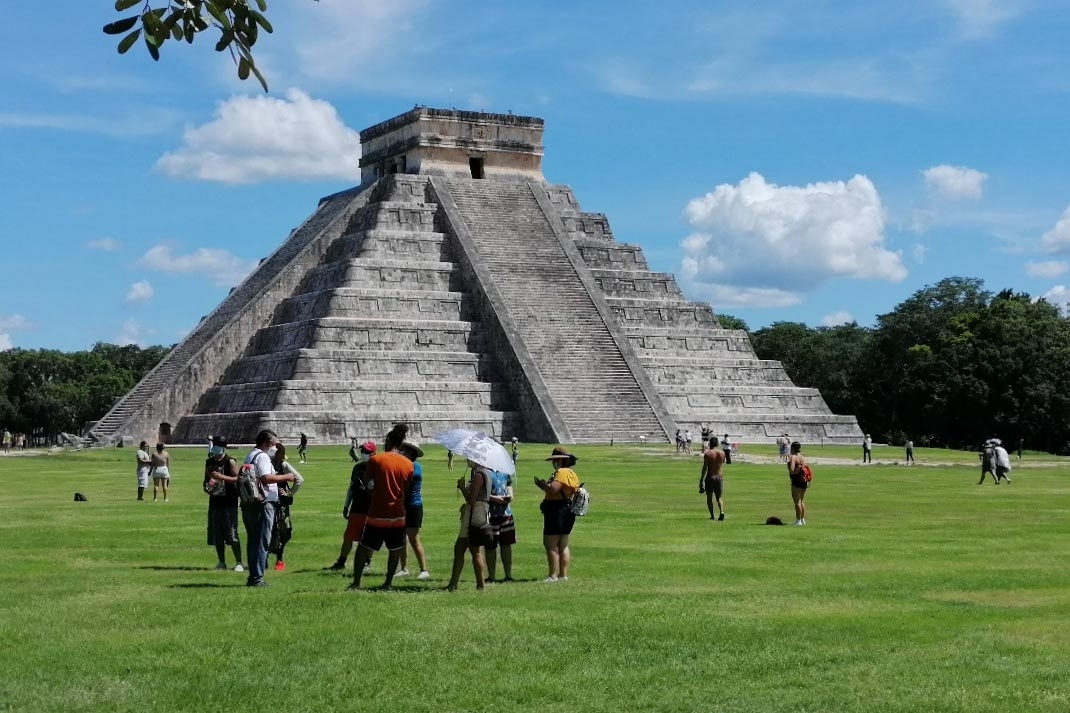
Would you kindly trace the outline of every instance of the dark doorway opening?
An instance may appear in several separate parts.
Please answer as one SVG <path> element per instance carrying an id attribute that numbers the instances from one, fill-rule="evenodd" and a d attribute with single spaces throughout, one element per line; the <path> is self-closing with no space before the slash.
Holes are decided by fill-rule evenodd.
<path id="1" fill-rule="evenodd" d="M 159 425 L 159 443 L 169 444 L 171 442 L 172 434 L 172 427 L 170 423 L 164 422 Z"/>
<path id="2" fill-rule="evenodd" d="M 484 158 L 474 158 L 474 157 L 469 160 L 472 179 L 484 179 Z"/>

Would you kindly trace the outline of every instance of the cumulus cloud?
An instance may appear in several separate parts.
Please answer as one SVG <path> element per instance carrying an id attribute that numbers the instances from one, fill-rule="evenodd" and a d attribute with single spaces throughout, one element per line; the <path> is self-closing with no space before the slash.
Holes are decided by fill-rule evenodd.
<path id="1" fill-rule="evenodd" d="M 973 168 L 943 164 L 926 169 L 922 172 L 927 187 L 941 196 L 952 199 L 980 199 L 983 195 L 984 184 L 989 175 Z"/>
<path id="2" fill-rule="evenodd" d="M 1032 277 L 1049 279 L 1061 276 L 1066 273 L 1070 265 L 1065 261 L 1052 260 L 1054 261 L 1027 262 L 1025 266 L 1025 272 Z"/>
<path id="3" fill-rule="evenodd" d="M 201 126 L 187 128 L 183 135 L 183 146 L 165 154 L 156 162 L 156 168 L 169 176 L 230 183 L 246 183 L 269 180 L 304 179 L 359 179 L 360 140 L 358 132 L 346 126 L 331 103 L 311 98 L 301 90 L 292 89 L 286 92 L 285 99 L 265 96 L 236 96 L 219 104 L 213 120 Z"/>
<path id="4" fill-rule="evenodd" d="M 217 286 L 231 287 L 238 284 L 257 266 L 258 262 L 246 260 L 224 249 L 206 248 L 199 248 L 188 254 L 176 254 L 169 245 L 158 245 L 149 249 L 138 261 L 138 265 L 153 270 L 171 274 L 190 274 L 204 277 Z"/>
<path id="5" fill-rule="evenodd" d="M 0 332 L 0 352 L 9 350 L 13 348 L 14 346 L 13 342 L 9 334 Z"/>
<path id="6" fill-rule="evenodd" d="M 828 327 L 832 327 L 854 323 L 855 319 L 849 312 L 842 310 L 825 315 L 821 320 L 822 326 Z"/>
<path id="7" fill-rule="evenodd" d="M 98 239 L 90 241 L 84 246 L 89 249 L 106 252 L 114 252 L 121 249 L 121 244 L 118 240 L 108 237 Z"/>
<path id="8" fill-rule="evenodd" d="M 146 328 L 133 319 L 127 319 L 123 324 L 120 334 L 116 338 L 115 343 L 121 346 L 133 345 L 144 346 L 144 341 L 146 334 Z"/>
<path id="9" fill-rule="evenodd" d="M 799 303 L 802 294 L 835 277 L 900 281 L 908 274 L 900 255 L 885 249 L 885 216 L 878 191 L 869 179 L 858 174 L 848 181 L 816 183 L 803 186 L 779 186 L 767 182 L 759 173 L 753 173 L 736 185 L 724 184 L 688 203 L 685 213 L 695 232 L 681 243 L 683 254 L 681 269 L 687 289 L 712 298 L 734 296 L 727 304 L 743 306 L 785 306 Z"/>
<path id="10" fill-rule="evenodd" d="M 969 38 L 980 38 L 992 36 L 999 26 L 1016 16 L 1021 10 L 1021 0 L 943 0 L 957 17 L 962 34 Z"/>
<path id="11" fill-rule="evenodd" d="M 22 329 L 28 326 L 27 320 L 22 315 L 16 314 L 6 316 L 0 314 L 0 330 L 13 330 Z"/>
<path id="12" fill-rule="evenodd" d="M 129 304 L 133 304 L 146 302 L 154 296 L 154 289 L 148 281 L 139 281 L 131 284 L 124 301 Z"/>
<path id="13" fill-rule="evenodd" d="M 1070 251 L 1070 207 L 1067 207 L 1053 228 L 1042 235 L 1041 240 L 1042 246 L 1047 252 L 1056 253 L 1060 253 Z"/>

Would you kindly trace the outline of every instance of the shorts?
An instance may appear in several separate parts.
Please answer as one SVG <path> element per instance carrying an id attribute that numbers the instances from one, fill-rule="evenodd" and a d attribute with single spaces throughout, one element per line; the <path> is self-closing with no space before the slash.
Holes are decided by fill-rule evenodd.
<path id="1" fill-rule="evenodd" d="M 365 529 L 367 518 L 367 513 L 357 513 L 351 512 L 348 517 L 347 526 L 344 535 L 344 540 L 350 542 L 360 542 Z"/>
<path id="2" fill-rule="evenodd" d="M 421 529 L 424 517 L 424 510 L 423 505 L 413 505 L 411 506 L 406 506 L 406 517 L 405 528 Z"/>
<path id="3" fill-rule="evenodd" d="M 170 476 L 168 468 L 163 466 L 155 468 L 152 472 L 152 477 L 154 481 L 163 480 L 169 480 Z"/>
<path id="4" fill-rule="evenodd" d="M 461 538 L 467 540 L 470 547 L 475 546 L 480 546 L 490 548 L 496 547 L 492 526 L 487 525 L 482 527 L 470 526 L 467 528 L 467 532 L 465 536 Z"/>
<path id="5" fill-rule="evenodd" d="M 516 543 L 515 523 L 513 517 L 509 515 L 496 516 L 492 515 L 490 518 L 490 524 L 493 535 L 493 542 L 487 546 L 492 549 L 499 544 L 506 546 L 510 546 Z"/>
<path id="6" fill-rule="evenodd" d="M 207 545 L 212 546 L 224 546 L 239 543 L 238 524 L 238 506 L 209 509 L 207 520 Z"/>
<path id="7" fill-rule="evenodd" d="M 379 551 L 384 544 L 388 551 L 400 550 L 405 548 L 405 527 L 383 527 L 371 525 L 366 525 L 360 542 L 361 546 L 374 551 Z"/>
<path id="8" fill-rule="evenodd" d="M 543 500 L 540 506 L 544 519 L 543 536 L 561 536 L 571 534 L 577 517 L 570 512 L 567 500 Z"/>
<path id="9" fill-rule="evenodd" d="M 805 490 L 809 487 L 809 483 L 804 479 L 802 475 L 790 474 L 791 487 Z"/>
<path id="10" fill-rule="evenodd" d="M 723 491 L 723 478 L 720 476 L 707 475 L 704 480 L 704 487 L 707 492 L 712 492 L 716 498 L 720 499 Z"/>
<path id="11" fill-rule="evenodd" d="M 146 467 L 138 468 L 137 473 L 137 481 L 138 487 L 144 488 L 147 487 L 149 479 L 150 468 Z"/>

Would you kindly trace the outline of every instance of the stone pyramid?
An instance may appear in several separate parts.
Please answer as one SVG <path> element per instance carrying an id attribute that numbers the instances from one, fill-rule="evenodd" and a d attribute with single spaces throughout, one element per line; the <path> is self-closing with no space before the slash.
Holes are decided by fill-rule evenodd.
<path id="1" fill-rule="evenodd" d="M 685 300 L 671 274 L 650 272 L 640 247 L 615 242 L 605 215 L 582 211 L 569 186 L 548 184 L 541 173 L 543 121 L 537 118 L 418 107 L 362 132 L 361 186 L 322 199 L 316 211 L 95 426 L 90 435 L 103 442 L 122 436 L 201 444 L 208 434 L 222 434 L 233 442 L 249 442 L 260 428 L 271 428 L 289 443 L 302 431 L 317 443 L 343 443 L 352 438 L 380 437 L 397 421 L 410 422 L 415 436 L 425 438 L 452 427 L 471 427 L 499 437 L 545 442 L 665 441 L 679 428 L 698 433 L 703 426 L 742 442 L 768 442 L 786 432 L 809 443 L 861 441 L 855 417 L 832 415 L 817 390 L 795 387 L 779 362 L 757 360 L 745 332 L 722 329 L 709 305 Z"/>

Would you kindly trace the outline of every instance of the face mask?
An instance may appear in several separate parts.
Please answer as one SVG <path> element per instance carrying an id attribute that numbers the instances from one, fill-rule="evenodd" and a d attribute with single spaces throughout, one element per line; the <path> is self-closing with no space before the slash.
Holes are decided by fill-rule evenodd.
<path id="1" fill-rule="evenodd" d="M 223 454 L 225 450 L 223 447 L 213 446 L 209 451 L 211 456 L 217 457 Z"/>
<path id="2" fill-rule="evenodd" d="M 361 452 L 363 453 L 360 453 L 360 462 L 365 463 L 366 463 L 370 460 L 371 454 L 365 453 Z"/>
<path id="3" fill-rule="evenodd" d="M 270 458 L 274 458 L 277 452 L 277 448 L 276 446 L 272 446 L 267 450 L 267 454 Z"/>

